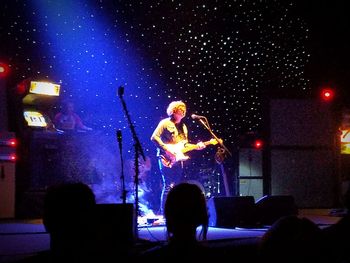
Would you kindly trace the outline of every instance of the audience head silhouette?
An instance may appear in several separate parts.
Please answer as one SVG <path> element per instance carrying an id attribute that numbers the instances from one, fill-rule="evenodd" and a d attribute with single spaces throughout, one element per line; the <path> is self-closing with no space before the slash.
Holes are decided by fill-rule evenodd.
<path id="1" fill-rule="evenodd" d="M 342 216 L 335 224 L 332 224 L 322 229 L 322 230 L 326 243 L 327 250 L 333 262 L 337 263 L 339 262 L 343 263 L 344 262 L 350 262 L 349 246 L 350 238 L 350 234 L 349 236 L 350 230 L 350 184 L 346 191 L 343 195 L 341 200 L 345 210 Z"/>
<path id="2" fill-rule="evenodd" d="M 196 230 L 200 225 L 202 228 L 202 239 L 205 240 L 206 238 L 208 227 L 208 214 L 206 200 L 203 192 L 196 184 L 188 183 L 181 183 L 176 185 L 169 191 L 165 205 L 165 216 L 167 229 L 170 240 L 175 239 L 185 239 L 190 240 L 196 239 Z"/>
<path id="3" fill-rule="evenodd" d="M 65 183 L 63 184 L 55 185 L 48 188 L 44 200 L 44 208 L 43 223 L 47 231 L 50 235 L 50 246 L 52 254 L 56 258 L 64 259 L 68 257 L 69 260 L 74 259 L 84 259 L 94 246 L 93 241 L 95 237 L 94 220 L 95 205 L 96 205 L 94 193 L 92 191 L 86 184 L 80 183 Z"/>
<path id="4" fill-rule="evenodd" d="M 208 216 L 206 200 L 203 192 L 198 185 L 186 182 L 181 182 L 170 189 L 165 203 L 164 212 L 166 223 L 168 239 L 163 245 L 152 248 L 141 253 L 141 259 L 146 261 L 157 262 L 178 261 L 189 261 L 206 262 L 214 257 L 212 251 L 205 242 L 198 240 L 200 236 L 205 241 L 208 229 Z M 201 230 L 198 236 L 197 234 L 197 228 L 201 226 Z"/>
<path id="5" fill-rule="evenodd" d="M 279 219 L 269 228 L 262 238 L 260 246 L 260 252 L 263 260 L 270 263 L 277 262 L 323 262 L 324 259 L 323 254 L 324 251 L 323 246 L 323 242 L 321 230 L 314 222 L 306 218 L 300 218 L 294 215 L 286 216 Z"/>

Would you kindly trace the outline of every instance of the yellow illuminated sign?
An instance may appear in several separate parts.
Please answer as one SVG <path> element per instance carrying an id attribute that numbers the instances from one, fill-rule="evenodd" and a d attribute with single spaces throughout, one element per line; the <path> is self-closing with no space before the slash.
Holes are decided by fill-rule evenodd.
<path id="1" fill-rule="evenodd" d="M 27 122 L 28 126 L 33 127 L 46 127 L 47 125 L 45 118 L 40 112 L 34 111 L 24 111 L 24 117 Z"/>
<path id="2" fill-rule="evenodd" d="M 340 130 L 341 132 L 340 142 L 341 148 L 341 154 L 350 154 L 350 129 L 343 129 L 345 130 Z"/>
<path id="3" fill-rule="evenodd" d="M 45 82 L 31 81 L 29 91 L 30 93 L 37 94 L 47 95 L 54 96 L 59 96 L 60 90 L 60 86 L 61 85 L 47 82 Z"/>

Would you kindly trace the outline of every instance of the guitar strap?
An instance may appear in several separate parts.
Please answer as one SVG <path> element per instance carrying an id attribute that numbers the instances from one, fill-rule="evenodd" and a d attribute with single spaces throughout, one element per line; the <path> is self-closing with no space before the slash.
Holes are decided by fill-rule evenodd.
<path id="1" fill-rule="evenodd" d="M 187 140 L 188 132 L 187 125 L 186 127 L 185 123 L 180 123 L 180 125 L 176 125 L 176 126 L 178 130 L 178 137 L 182 138 L 180 139 L 183 140 Z"/>
<path id="2" fill-rule="evenodd" d="M 185 140 L 187 141 L 188 130 L 186 125 L 184 124 L 186 123 L 182 123 L 181 132 L 184 138 L 182 139 Z M 183 172 L 182 176 L 184 176 L 184 163 L 185 162 L 181 161 L 181 164 L 182 174 Z"/>

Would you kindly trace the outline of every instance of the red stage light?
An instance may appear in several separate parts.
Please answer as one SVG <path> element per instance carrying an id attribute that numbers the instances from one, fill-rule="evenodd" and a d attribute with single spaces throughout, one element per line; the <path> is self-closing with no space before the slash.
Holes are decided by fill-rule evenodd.
<path id="1" fill-rule="evenodd" d="M 8 142 L 9 146 L 16 147 L 17 145 L 18 144 L 16 139 L 14 137 L 12 140 L 11 138 Z"/>
<path id="2" fill-rule="evenodd" d="M 0 146 L 4 146 L 15 147 L 18 145 L 18 140 L 15 138 L 0 138 Z"/>
<path id="3" fill-rule="evenodd" d="M 17 159 L 17 158 L 16 154 L 11 154 L 10 157 L 10 161 L 16 161 Z"/>
<path id="4" fill-rule="evenodd" d="M 0 62 L 0 78 L 5 78 L 9 73 L 10 69 L 8 65 L 2 62 Z"/>
<path id="5" fill-rule="evenodd" d="M 16 88 L 17 94 L 21 95 L 25 95 L 28 92 L 31 81 L 31 79 L 29 78 L 25 78 L 27 79 L 23 79 L 20 83 L 17 84 Z"/>
<path id="6" fill-rule="evenodd" d="M 333 89 L 329 88 L 323 88 L 321 91 L 321 96 L 322 100 L 326 101 L 330 101 L 334 99 L 335 93 Z"/>
<path id="7" fill-rule="evenodd" d="M 263 141 L 259 139 L 258 139 L 254 141 L 254 148 L 259 149 L 261 149 L 263 146 Z"/>

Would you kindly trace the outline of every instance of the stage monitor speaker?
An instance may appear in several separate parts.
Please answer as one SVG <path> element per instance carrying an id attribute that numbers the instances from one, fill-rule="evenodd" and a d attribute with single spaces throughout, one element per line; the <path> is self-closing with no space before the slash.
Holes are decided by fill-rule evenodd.
<path id="1" fill-rule="evenodd" d="M 295 203 L 293 196 L 287 195 L 278 195 L 274 196 L 266 195 L 261 198 L 257 200 L 255 204 L 256 208 L 258 223 L 261 225 L 271 225 L 277 220 L 282 217 L 292 215 L 298 215 L 298 209 Z"/>
<path id="2" fill-rule="evenodd" d="M 125 256 L 134 244 L 135 240 L 136 227 L 135 220 L 135 212 L 134 205 L 130 203 L 124 204 L 97 204 L 96 207 L 97 234 L 99 249 L 108 253 L 114 253 L 114 251 L 118 251 Z M 105 256 L 108 258 L 108 255 Z"/>
<path id="3" fill-rule="evenodd" d="M 207 204 L 209 213 L 209 226 L 220 227 L 225 227 L 229 228 L 236 227 L 249 227 L 254 226 L 256 221 L 255 211 L 255 200 L 253 196 L 236 196 L 232 197 L 213 197 L 209 199 Z"/>

